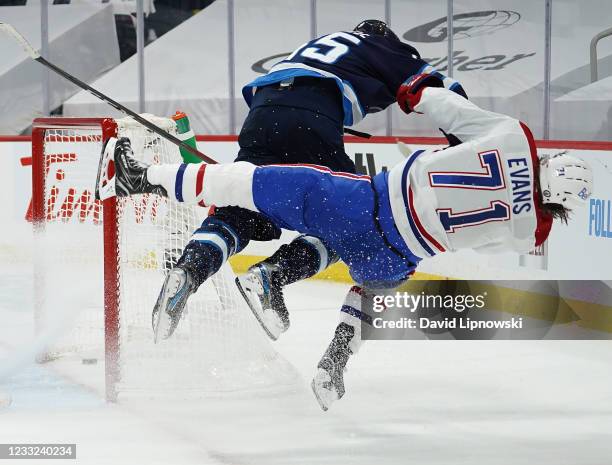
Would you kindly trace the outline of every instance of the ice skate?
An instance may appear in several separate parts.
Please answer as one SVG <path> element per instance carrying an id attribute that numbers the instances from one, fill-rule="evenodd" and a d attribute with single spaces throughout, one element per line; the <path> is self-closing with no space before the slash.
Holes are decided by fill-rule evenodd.
<path id="1" fill-rule="evenodd" d="M 162 339 L 168 339 L 174 332 L 180 320 L 188 299 L 197 289 L 195 284 L 189 273 L 178 266 L 168 272 L 161 291 L 152 313 L 152 322 L 154 333 L 154 339 L 155 343 Z"/>
<path id="2" fill-rule="evenodd" d="M 311 387 L 316 398 L 323 410 L 327 411 L 332 403 L 341 398 L 345 393 L 343 374 L 348 360 L 352 352 L 348 345 L 350 340 L 354 334 L 354 328 L 342 322 L 337 328 L 334 338 L 317 366 L 317 371 L 311 383 Z"/>
<path id="3" fill-rule="evenodd" d="M 260 263 L 250 268 L 246 274 L 240 277 L 236 278 L 236 284 L 240 292 L 256 318 L 268 336 L 273 340 L 277 340 L 280 335 L 288 329 L 290 324 L 289 315 L 284 302 L 282 288 L 274 277 L 275 266 L 263 263 Z"/>
<path id="4" fill-rule="evenodd" d="M 98 171 L 96 185 L 96 199 L 103 200 L 115 196 L 124 197 L 134 194 L 140 194 L 151 193 L 166 197 L 168 192 L 161 186 L 151 184 L 147 179 L 147 169 L 149 165 L 138 160 L 134 156 L 129 138 L 124 137 L 119 139 L 113 138 L 108 139 L 104 145 Z"/>

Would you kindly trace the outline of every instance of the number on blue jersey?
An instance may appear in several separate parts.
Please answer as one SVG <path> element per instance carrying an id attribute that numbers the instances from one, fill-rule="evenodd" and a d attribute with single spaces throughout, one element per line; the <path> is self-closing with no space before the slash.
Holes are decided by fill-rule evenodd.
<path id="1" fill-rule="evenodd" d="M 337 40 L 341 38 L 356 45 L 360 43 L 360 39 L 353 35 L 343 32 L 337 32 L 322 37 L 315 41 L 306 45 L 316 45 L 304 48 L 302 47 L 290 55 L 286 60 L 292 60 L 298 54 L 303 57 L 319 61 L 328 64 L 333 64 L 344 55 L 350 51 L 349 46 Z"/>

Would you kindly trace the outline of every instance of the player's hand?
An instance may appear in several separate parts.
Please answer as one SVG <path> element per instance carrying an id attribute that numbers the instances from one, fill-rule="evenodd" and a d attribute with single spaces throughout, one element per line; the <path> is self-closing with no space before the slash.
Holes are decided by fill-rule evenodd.
<path id="1" fill-rule="evenodd" d="M 431 74 L 419 74 L 411 77 L 404 82 L 399 88 L 396 97 L 398 103 L 400 107 L 406 114 L 410 114 L 420 99 L 422 90 L 427 87 L 444 87 L 443 81 L 438 76 Z"/>

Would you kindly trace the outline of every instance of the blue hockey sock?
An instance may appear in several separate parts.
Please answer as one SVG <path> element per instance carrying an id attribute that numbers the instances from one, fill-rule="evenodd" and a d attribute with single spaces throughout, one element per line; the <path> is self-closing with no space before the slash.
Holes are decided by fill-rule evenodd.
<path id="1" fill-rule="evenodd" d="M 240 241 L 238 237 L 229 225 L 212 217 L 208 217 L 199 229 L 195 231 L 176 265 L 188 271 L 195 280 L 198 286 L 220 269 L 230 256 L 241 250 Z"/>

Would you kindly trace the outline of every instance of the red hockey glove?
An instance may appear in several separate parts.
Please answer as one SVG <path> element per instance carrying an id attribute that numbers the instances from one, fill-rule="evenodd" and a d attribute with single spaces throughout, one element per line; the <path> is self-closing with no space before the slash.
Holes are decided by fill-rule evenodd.
<path id="1" fill-rule="evenodd" d="M 444 87 L 443 81 L 437 76 L 430 74 L 419 74 L 411 77 L 404 82 L 399 88 L 396 95 L 397 101 L 400 107 L 406 114 L 410 114 L 418 103 L 420 99 L 422 90 L 426 87 Z"/>

